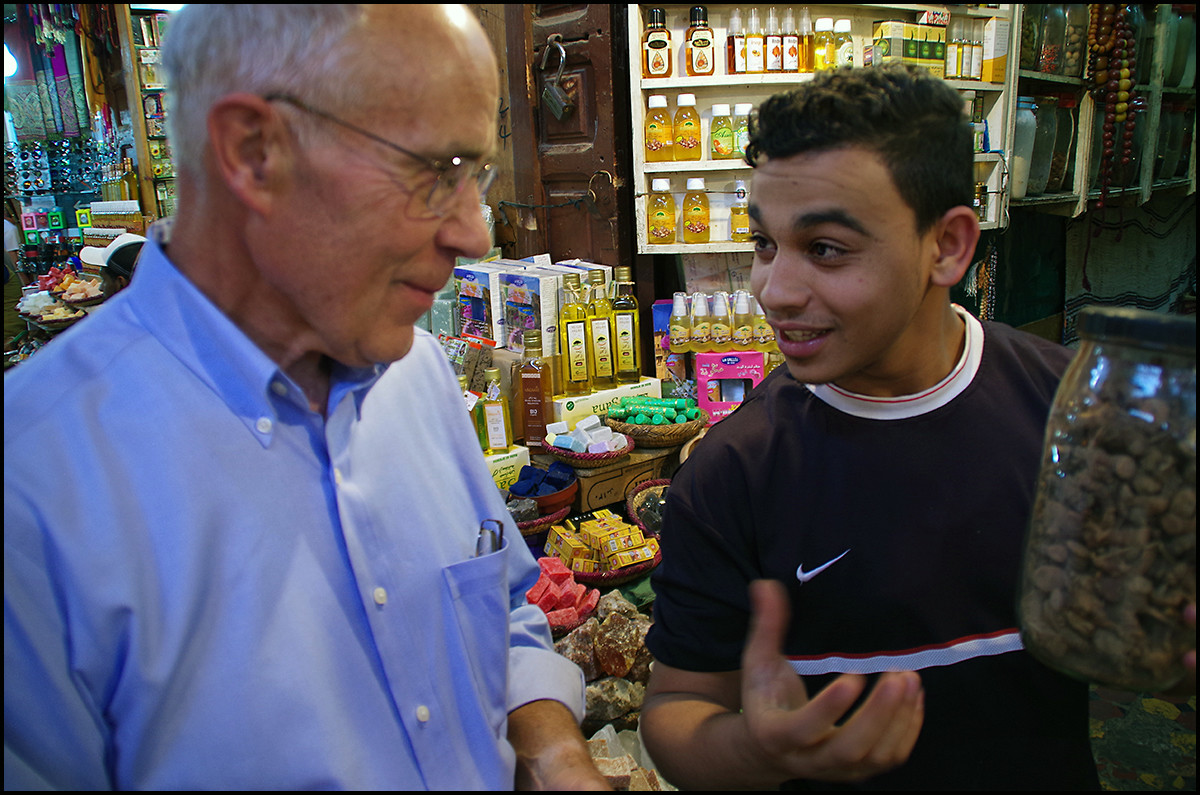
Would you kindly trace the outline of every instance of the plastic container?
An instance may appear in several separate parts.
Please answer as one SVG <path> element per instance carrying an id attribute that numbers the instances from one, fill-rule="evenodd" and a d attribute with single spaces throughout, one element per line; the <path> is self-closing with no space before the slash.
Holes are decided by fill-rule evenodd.
<path id="1" fill-rule="evenodd" d="M 729 104 L 713 104 L 712 109 L 712 118 L 710 123 L 709 148 L 709 157 L 714 160 L 727 159 L 732 159 L 737 157 L 735 142 L 735 134 Z"/>
<path id="2" fill-rule="evenodd" d="M 1054 193 L 1072 189 L 1072 185 L 1065 180 L 1071 164 L 1075 139 L 1077 100 L 1073 94 L 1065 94 L 1058 97 L 1057 108 L 1057 128 L 1055 140 L 1045 192 Z"/>
<path id="3" fill-rule="evenodd" d="M 1087 4 L 1066 4 L 1065 9 L 1066 19 L 1065 24 L 1062 75 L 1073 77 L 1081 77 L 1087 58 L 1088 49 L 1087 36 L 1087 30 L 1089 23 L 1089 12 Z"/>
<path id="4" fill-rule="evenodd" d="M 679 161 L 700 160 L 704 150 L 701 131 L 701 119 L 695 108 L 695 94 L 683 93 L 677 96 L 677 108 L 673 120 L 674 146 L 674 160 Z"/>
<path id="5" fill-rule="evenodd" d="M 1037 121 L 1034 143 L 1031 159 L 1026 196 L 1041 195 L 1046 191 L 1056 142 L 1057 130 L 1057 97 L 1049 96 L 1039 96 L 1035 98 L 1036 104 L 1035 114 Z"/>
<path id="6" fill-rule="evenodd" d="M 684 196 L 681 221 L 683 229 L 682 235 L 684 244 L 695 244 L 708 243 L 710 239 L 710 211 L 704 178 L 688 178 L 687 183 L 687 191 Z"/>
<path id="7" fill-rule="evenodd" d="M 1183 654 L 1195 645 L 1195 633 L 1181 618 L 1184 607 L 1195 600 L 1196 381 L 1195 318 L 1127 309 L 1087 307 L 1077 316 L 1082 345 L 1058 388 L 1047 425 L 1034 506 L 1025 542 L 1018 606 L 1019 621 L 1025 648 L 1046 665 L 1079 679 L 1132 692 L 1154 692 L 1171 687 L 1185 676 Z"/>
<path id="8" fill-rule="evenodd" d="M 1036 106 L 1034 98 L 1021 96 L 1018 100 L 1018 105 L 1015 123 L 1014 140 L 1011 169 L 1010 198 L 1015 200 L 1024 198 L 1027 194 L 1034 145 L 1037 129 Z"/>
<path id="9" fill-rule="evenodd" d="M 674 160 L 674 137 L 672 116 L 667 109 L 667 97 L 663 95 L 651 95 L 648 99 L 648 110 L 644 123 L 645 162 L 665 162 Z"/>
<path id="10" fill-rule="evenodd" d="M 1044 4 L 1042 8 L 1041 35 L 1037 71 L 1050 74 L 1062 74 L 1066 23 L 1065 6 L 1061 4 Z"/>
<path id="11" fill-rule="evenodd" d="M 666 178 L 657 178 L 652 180 L 652 191 L 647 197 L 647 242 L 651 244 L 667 244 L 676 242 L 677 221 L 675 200 L 670 188 L 670 180 Z"/>
<path id="12" fill-rule="evenodd" d="M 740 159 L 745 157 L 745 149 L 749 139 L 749 116 L 753 108 L 752 103 L 736 103 L 733 109 L 733 117 L 735 157 Z"/>

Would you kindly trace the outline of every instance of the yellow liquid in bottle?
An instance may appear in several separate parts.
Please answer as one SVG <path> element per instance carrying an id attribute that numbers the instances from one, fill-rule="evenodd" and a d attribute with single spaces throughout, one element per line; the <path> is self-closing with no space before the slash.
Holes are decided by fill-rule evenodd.
<path id="1" fill-rule="evenodd" d="M 735 242 L 746 242 L 751 240 L 748 211 L 748 207 L 734 204 L 730 210 L 730 228 L 731 232 L 730 239 Z"/>
<path id="2" fill-rule="evenodd" d="M 727 116 L 713 116 L 710 133 L 710 159 L 731 159 L 737 156 L 735 149 L 734 130 L 731 118 Z"/>
<path id="3" fill-rule="evenodd" d="M 672 118 L 666 109 L 660 108 L 654 108 L 649 110 L 645 120 L 645 156 L 646 162 L 661 162 L 674 160 L 674 135 Z"/>
<path id="4" fill-rule="evenodd" d="M 647 195 L 647 225 L 648 243 L 655 244 L 676 243 L 676 209 L 674 197 L 671 193 L 661 192 L 655 192 Z"/>
<path id="5" fill-rule="evenodd" d="M 674 118 L 674 160 L 681 161 L 700 160 L 703 152 L 701 136 L 701 118 L 693 106 L 681 106 L 676 111 Z"/>
<path id="6" fill-rule="evenodd" d="M 685 195 L 683 206 L 683 243 L 688 244 L 708 243 L 710 239 L 710 215 L 707 195 L 703 191 L 689 190 Z"/>

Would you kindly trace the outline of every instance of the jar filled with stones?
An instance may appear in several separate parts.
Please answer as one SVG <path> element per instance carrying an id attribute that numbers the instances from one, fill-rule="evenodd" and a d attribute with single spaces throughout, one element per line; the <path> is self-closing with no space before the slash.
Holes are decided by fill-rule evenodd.
<path id="1" fill-rule="evenodd" d="M 1196 318 L 1124 309 L 1089 307 L 1079 313 L 1077 324 L 1082 344 L 1058 388 L 1048 422 L 1034 507 L 1026 539 L 1018 609 L 1024 646 L 1045 664 L 1080 679 L 1133 692 L 1154 692 L 1174 686 L 1185 674 L 1183 654 L 1195 645 L 1195 634 L 1181 616 L 1185 607 L 1196 600 Z"/>

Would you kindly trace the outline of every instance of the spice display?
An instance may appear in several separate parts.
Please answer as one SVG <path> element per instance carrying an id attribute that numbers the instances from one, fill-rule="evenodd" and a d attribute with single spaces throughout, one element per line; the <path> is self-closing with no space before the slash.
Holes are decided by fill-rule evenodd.
<path id="1" fill-rule="evenodd" d="M 1088 35 L 1089 51 L 1088 77 L 1091 83 L 1094 100 L 1105 105 L 1101 144 L 1100 186 L 1101 194 L 1096 206 L 1102 208 L 1106 203 L 1115 165 L 1130 166 L 1134 139 L 1135 116 L 1128 111 L 1135 96 L 1133 76 L 1137 67 L 1136 32 L 1129 18 L 1130 12 L 1126 6 L 1114 4 L 1091 4 Z M 1122 125 L 1120 142 L 1116 137 L 1118 124 Z M 1122 152 L 1117 160 L 1118 144 Z"/>
<path id="2" fill-rule="evenodd" d="M 1044 663 L 1079 678 L 1135 692 L 1151 692 L 1172 686 L 1184 676 L 1183 655 L 1195 642 L 1181 615 L 1185 606 L 1195 600 L 1196 451 L 1195 446 L 1195 319 L 1128 309 L 1087 308 L 1078 317 L 1083 344 L 1059 387 L 1047 426 L 1045 452 L 1026 544 L 1019 608 L 1024 645 Z"/>
<path id="3" fill-rule="evenodd" d="M 1038 70 L 1044 73 L 1061 74 L 1063 67 L 1063 55 L 1066 19 L 1063 4 L 1044 4 L 1041 23 L 1041 44 L 1039 53 Z"/>
<path id="4" fill-rule="evenodd" d="M 1066 8 L 1066 16 L 1062 63 L 1062 74 L 1069 77 L 1079 77 L 1082 73 L 1085 59 L 1088 16 L 1088 4 L 1068 4 Z"/>

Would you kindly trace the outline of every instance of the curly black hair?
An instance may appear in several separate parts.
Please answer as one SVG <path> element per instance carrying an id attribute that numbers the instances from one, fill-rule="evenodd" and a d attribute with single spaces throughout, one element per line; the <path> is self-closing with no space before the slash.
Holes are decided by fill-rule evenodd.
<path id="1" fill-rule="evenodd" d="M 947 210 L 959 205 L 972 206 L 974 192 L 973 133 L 962 99 L 954 88 L 920 68 L 897 63 L 865 68 L 846 67 L 818 72 L 811 82 L 767 99 L 751 118 L 746 160 L 753 167 L 763 158 L 783 158 L 800 153 L 859 146 L 877 152 L 885 163 L 900 194 L 915 212 L 918 232 L 927 231 Z"/>

